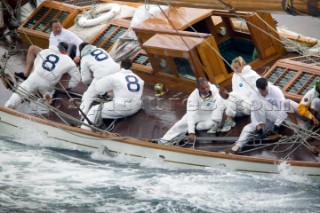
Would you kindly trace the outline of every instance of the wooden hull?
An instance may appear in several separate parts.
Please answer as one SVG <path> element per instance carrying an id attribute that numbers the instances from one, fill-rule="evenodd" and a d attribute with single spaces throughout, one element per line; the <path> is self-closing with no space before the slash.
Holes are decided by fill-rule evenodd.
<path id="1" fill-rule="evenodd" d="M 124 137 L 115 137 L 108 135 L 99 133 L 94 133 L 77 128 L 43 120 L 32 116 L 23 114 L 19 112 L 2 107 L 0 107 L 0 126 L 1 134 L 11 137 L 16 137 L 22 134 L 25 139 L 30 134 L 34 134 L 45 135 L 43 145 L 53 147 L 90 152 L 107 148 L 108 152 L 115 156 L 120 155 L 124 155 L 130 158 L 134 159 L 138 162 L 147 159 L 161 160 L 165 164 L 176 167 L 183 168 L 195 168 L 218 167 L 240 171 L 264 173 L 278 173 L 278 166 L 282 161 L 254 157 L 233 155 L 182 148 L 155 144 L 145 141 Z M 320 163 L 295 161 L 287 161 L 299 174 L 307 175 L 320 181 Z"/>

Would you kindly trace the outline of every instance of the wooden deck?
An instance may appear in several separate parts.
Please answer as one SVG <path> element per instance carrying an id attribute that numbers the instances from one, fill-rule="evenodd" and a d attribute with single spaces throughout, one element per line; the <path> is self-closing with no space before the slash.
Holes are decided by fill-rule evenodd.
<path id="1" fill-rule="evenodd" d="M 143 108 L 136 114 L 132 116 L 117 120 L 113 132 L 119 133 L 123 136 L 128 136 L 140 139 L 156 139 L 161 138 L 170 127 L 185 114 L 186 108 L 186 100 L 189 94 L 171 89 L 162 97 L 156 97 L 153 88 L 153 84 L 146 83 L 143 96 Z M 239 135 L 246 124 L 250 122 L 250 117 L 236 118 L 237 126 L 227 133 L 207 134 L 206 131 L 198 132 L 198 137 L 205 137 L 209 139 L 197 141 L 195 145 L 186 143 L 185 148 L 195 149 L 216 152 L 221 152 L 231 147 L 234 141 Z M 295 144 L 292 148 L 290 144 L 278 146 L 274 151 L 274 146 L 270 146 L 259 150 L 244 153 L 244 155 L 273 159 L 282 159 L 290 153 L 294 147 L 300 146 L 297 150 L 290 155 L 290 159 L 295 160 L 304 161 L 319 162 L 318 157 L 311 153 L 306 147 Z M 67 95 L 63 93 L 57 93 L 57 101 L 53 104 L 60 110 L 78 119 L 80 118 L 77 107 L 69 99 Z M 11 56 L 8 62 L 8 69 L 12 71 L 22 71 L 25 63 L 25 53 L 18 53 Z M 13 92 L 6 89 L 0 84 L 1 93 L 0 100 L 0 104 L 3 105 Z M 40 115 L 32 113 L 38 117 L 44 117 L 51 120 L 63 123 L 53 112 Z M 0 46 L 0 54 L 2 55 L 8 50 L 9 46 L 1 41 Z M 82 84 L 73 91 L 82 94 L 86 87 Z M 254 141 L 249 144 L 244 151 L 254 147 L 254 144 L 261 143 L 260 141 Z M 18 107 L 18 111 L 26 112 L 27 103 L 22 107 Z M 320 142 L 315 140 L 310 143 L 319 148 Z M 80 97 L 73 96 L 78 104 L 81 101 Z M 290 134 L 290 130 L 283 129 L 281 133 Z M 276 142 L 274 141 L 263 141 L 264 145 Z M 68 77 L 66 76 L 62 81 L 63 84 L 67 83 Z M 75 122 L 66 120 L 71 125 L 75 125 Z M 219 140 L 222 136 L 225 140 Z M 231 141 L 224 141 L 229 138 Z M 18 43 L 18 49 L 21 48 Z M 265 69 L 261 69 L 257 71 L 262 71 Z"/>

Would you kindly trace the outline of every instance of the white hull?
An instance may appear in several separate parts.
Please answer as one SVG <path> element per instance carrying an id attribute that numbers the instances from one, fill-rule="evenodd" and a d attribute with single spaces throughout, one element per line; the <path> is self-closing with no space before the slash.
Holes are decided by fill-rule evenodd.
<path id="1" fill-rule="evenodd" d="M 30 134 L 30 129 L 39 134 L 45 135 L 51 141 L 55 141 L 50 145 L 59 148 L 77 150 L 81 151 L 92 152 L 102 148 L 107 147 L 110 152 L 115 155 L 125 155 L 139 161 L 146 159 L 162 159 L 163 162 L 174 167 L 187 168 L 216 167 L 221 167 L 234 170 L 242 171 L 266 173 L 278 173 L 278 165 L 280 161 L 268 159 L 234 155 L 194 150 L 176 147 L 154 144 L 132 138 L 111 138 L 107 135 L 103 135 L 89 132 L 77 128 L 46 121 L 8 109 L 0 107 L 0 133 L 12 137 L 18 134 Z M 320 180 L 320 163 L 309 162 L 289 161 L 288 163 L 297 171 L 301 174 L 307 175 Z"/>

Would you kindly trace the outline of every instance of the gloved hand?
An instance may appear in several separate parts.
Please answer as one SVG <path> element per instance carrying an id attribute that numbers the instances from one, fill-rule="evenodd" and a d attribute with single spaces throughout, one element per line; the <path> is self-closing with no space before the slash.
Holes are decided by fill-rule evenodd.
<path id="1" fill-rule="evenodd" d="M 109 97 L 108 93 L 104 93 L 106 94 L 100 95 L 100 99 L 105 99 L 106 101 Z"/>
<path id="2" fill-rule="evenodd" d="M 275 125 L 272 131 L 270 132 L 273 134 L 278 134 L 280 130 L 280 126 Z"/>
<path id="3" fill-rule="evenodd" d="M 259 129 L 258 131 L 257 129 L 257 133 L 260 140 L 261 139 L 265 138 L 266 135 L 264 134 L 263 129 Z"/>

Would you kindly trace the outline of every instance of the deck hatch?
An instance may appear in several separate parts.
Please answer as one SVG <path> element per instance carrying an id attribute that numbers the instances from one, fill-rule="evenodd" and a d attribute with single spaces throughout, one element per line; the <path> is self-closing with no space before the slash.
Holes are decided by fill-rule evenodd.
<path id="1" fill-rule="evenodd" d="M 138 55 L 133 58 L 133 63 L 134 63 L 147 66 L 151 67 L 151 64 L 149 60 L 148 59 L 147 55 L 142 53 L 139 53 Z"/>
<path id="2" fill-rule="evenodd" d="M 93 41 L 93 45 L 96 45 L 94 46 L 100 47 L 100 46 L 103 42 L 104 41 L 109 38 L 112 33 L 118 28 L 116 27 L 118 26 L 110 25 L 104 32 L 100 34 L 100 35 L 95 41 L 94 43 Z"/>
<path id="3" fill-rule="evenodd" d="M 310 57 L 301 57 L 293 59 L 291 60 L 296 61 L 307 64 L 316 64 L 320 65 L 320 57 L 312 56 L 308 56 Z"/>
<path id="4" fill-rule="evenodd" d="M 122 27 L 121 27 L 119 28 L 118 28 L 116 33 L 112 35 L 110 39 L 109 37 L 109 41 L 102 46 L 103 49 L 108 50 L 112 47 L 110 46 L 114 46 L 113 45 L 119 38 L 121 36 L 125 33 L 127 29 Z"/>
<path id="5" fill-rule="evenodd" d="M 264 76 L 267 80 L 280 87 L 284 93 L 286 97 L 294 100 L 299 102 L 302 98 L 313 86 L 316 81 L 320 79 L 320 57 L 316 55 L 311 56 L 304 56 L 279 60 L 275 65 L 272 66 Z"/>
<path id="6" fill-rule="evenodd" d="M 47 14 L 40 22 L 35 28 L 37 31 L 42 31 L 46 28 L 48 28 L 50 24 L 49 24 L 51 20 L 53 20 L 59 12 L 58 10 L 52 9 L 47 13 Z"/>
<path id="7" fill-rule="evenodd" d="M 111 50 L 113 46 L 120 37 L 126 33 L 129 27 L 130 22 L 129 20 L 119 19 L 115 19 L 110 23 L 108 24 L 99 32 L 97 34 L 89 43 L 90 43 L 100 48 L 102 48 L 108 52 L 111 51 Z"/>
<path id="8" fill-rule="evenodd" d="M 33 29 L 37 31 L 48 33 L 52 32 L 51 31 L 50 25 L 50 21 L 54 19 L 58 19 L 62 22 L 63 22 L 65 18 L 69 15 L 69 13 L 65 11 L 58 11 L 60 10 L 50 8 L 50 9 L 46 7 L 42 7 L 35 15 L 31 17 L 31 18 L 24 26 L 24 27 L 29 29 Z"/>
<path id="9" fill-rule="evenodd" d="M 293 84 L 291 84 L 290 89 L 286 90 L 289 92 L 295 94 L 300 94 L 300 90 L 302 90 L 306 85 L 312 77 L 312 74 L 306 73 L 302 73 L 299 77 L 298 76 Z"/>
<path id="10" fill-rule="evenodd" d="M 42 16 L 44 16 L 45 12 L 46 14 L 49 9 L 48 7 L 43 7 L 41 8 L 40 9 L 36 14 L 30 18 L 24 26 L 24 27 L 29 29 L 33 29 L 33 28 L 37 23 L 37 21 L 41 19 Z"/>
<path id="11" fill-rule="evenodd" d="M 48 48 L 49 42 L 49 36 L 51 29 L 50 22 L 55 19 L 59 19 L 63 27 L 67 29 L 74 25 L 74 19 L 82 10 L 80 7 L 72 5 L 66 4 L 62 4 L 58 2 L 54 1 L 45 1 L 34 10 L 31 15 L 27 18 L 23 24 L 19 26 L 18 31 L 23 42 L 27 44 L 33 44 L 38 46 L 42 48 Z"/>

